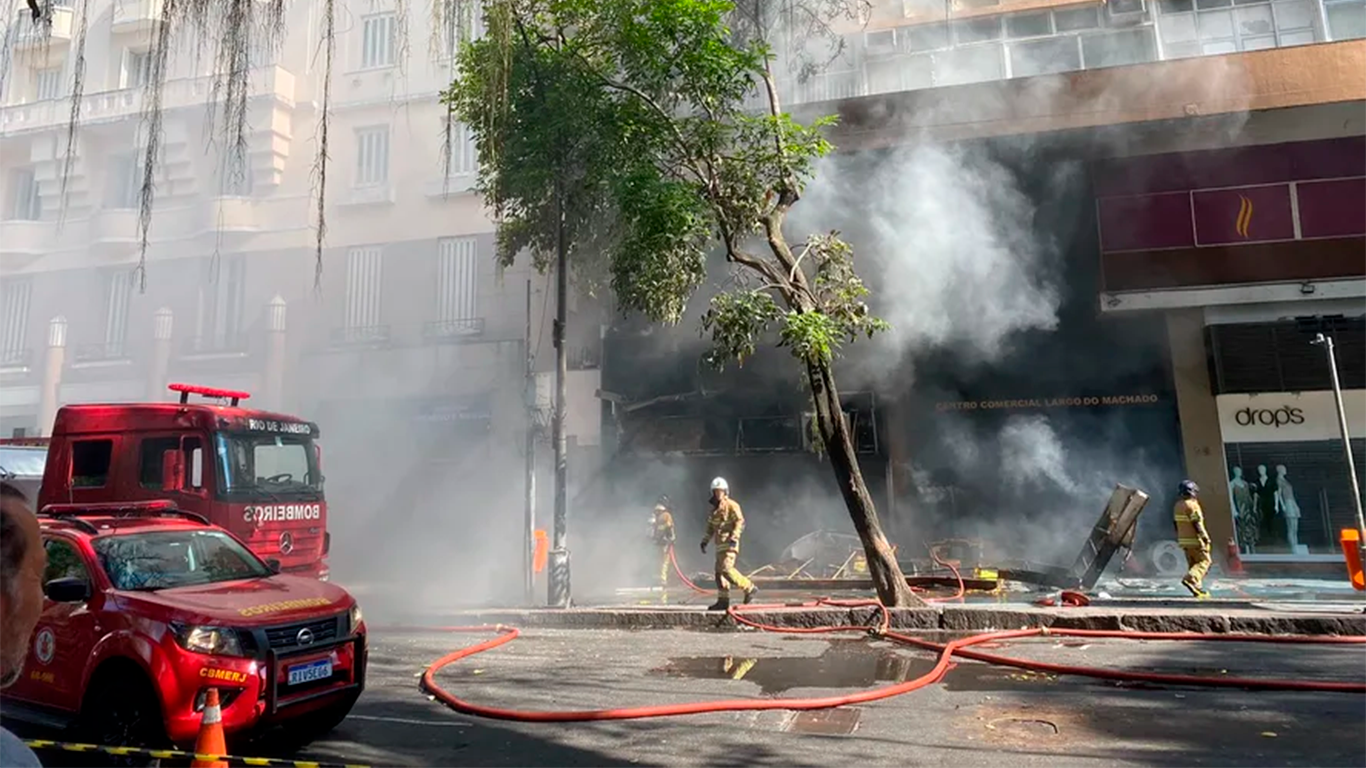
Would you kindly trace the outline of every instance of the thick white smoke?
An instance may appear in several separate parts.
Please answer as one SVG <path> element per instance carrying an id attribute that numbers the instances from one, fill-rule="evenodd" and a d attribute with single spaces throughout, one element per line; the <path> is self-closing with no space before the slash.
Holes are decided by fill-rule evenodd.
<path id="1" fill-rule="evenodd" d="M 971 362 L 990 362 L 1002 358 L 1017 331 L 1055 329 L 1060 296 L 1055 280 L 1056 242 L 1034 228 L 1035 204 L 1021 191 L 1012 171 L 990 159 L 945 146 L 916 145 L 879 160 L 870 176 L 863 165 L 839 159 L 823 163 L 801 206 L 794 210 L 793 227 L 806 233 L 859 222 L 859 232 L 853 237 L 858 268 L 876 288 L 873 303 L 877 312 L 892 325 L 890 339 L 897 357 L 880 362 L 895 365 L 899 357 L 944 348 Z M 1056 181 L 1072 171 L 1064 168 L 1052 172 Z"/>

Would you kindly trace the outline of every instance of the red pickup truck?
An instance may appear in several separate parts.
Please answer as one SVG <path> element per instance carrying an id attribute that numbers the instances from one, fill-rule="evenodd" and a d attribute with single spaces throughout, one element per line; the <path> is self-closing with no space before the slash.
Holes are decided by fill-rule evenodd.
<path id="1" fill-rule="evenodd" d="M 312 578 L 279 574 L 279 563 L 260 559 L 237 537 L 166 500 L 126 504 L 50 505 L 39 514 L 47 557 L 44 611 L 36 627 L 23 677 L 2 694 L 6 716 L 46 726 L 78 729 L 80 737 L 98 744 L 132 746 L 192 745 L 199 729 L 207 688 L 219 689 L 225 730 L 230 735 L 279 724 L 304 737 L 325 733 L 345 718 L 364 688 L 367 654 L 366 631 L 359 605 L 343 588 Z"/>

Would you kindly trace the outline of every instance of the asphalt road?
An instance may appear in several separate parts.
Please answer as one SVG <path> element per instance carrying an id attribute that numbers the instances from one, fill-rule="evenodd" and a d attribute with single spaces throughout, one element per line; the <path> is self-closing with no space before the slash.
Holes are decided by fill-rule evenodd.
<path id="1" fill-rule="evenodd" d="M 349 719 L 328 738 L 296 750 L 279 734 L 233 752 L 387 765 L 748 765 L 1107 766 L 1120 765 L 1359 766 L 1366 763 L 1366 695 L 1168 688 L 1036 675 L 964 661 L 936 686 L 832 715 L 773 711 L 583 724 L 528 724 L 482 720 L 451 712 L 417 690 L 422 667 L 473 637 L 432 633 L 377 632 L 373 639 L 369 687 Z M 510 644 L 458 663 L 439 678 L 454 695 L 484 704 L 532 709 L 590 709 L 726 698 L 827 695 L 883 685 L 918 676 L 931 665 L 931 655 L 861 638 L 835 639 L 743 632 L 532 630 Z M 1353 680 L 1366 679 L 1366 647 L 1107 641 L 1090 643 L 1041 639 L 1017 642 L 997 652 L 1066 663 L 1195 674 Z"/>

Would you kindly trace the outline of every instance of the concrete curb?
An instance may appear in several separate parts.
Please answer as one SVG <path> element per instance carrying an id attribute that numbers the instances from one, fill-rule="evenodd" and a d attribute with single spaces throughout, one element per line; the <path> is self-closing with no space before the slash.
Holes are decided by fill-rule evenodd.
<path id="1" fill-rule="evenodd" d="M 1251 609 L 1210 609 L 1194 606 L 1183 609 L 1107 608 L 1043 608 L 1028 606 L 949 605 L 891 610 L 891 625 L 894 629 L 924 632 L 944 631 L 975 632 L 1043 626 L 1065 629 L 1121 630 L 1162 632 L 1239 633 L 1274 635 L 1366 635 L 1366 613 L 1301 613 Z M 426 616 L 401 624 L 404 630 L 436 629 L 440 627 L 503 624 L 523 628 L 590 629 L 660 629 L 679 628 L 701 630 L 736 629 L 736 625 L 724 614 L 689 607 L 671 608 L 606 607 L 602 608 L 468 610 Z M 801 628 L 841 625 L 868 626 L 876 621 L 876 609 L 798 608 L 747 611 L 746 616 L 758 622 L 780 627 Z M 400 622 L 375 622 L 374 630 L 400 629 Z"/>

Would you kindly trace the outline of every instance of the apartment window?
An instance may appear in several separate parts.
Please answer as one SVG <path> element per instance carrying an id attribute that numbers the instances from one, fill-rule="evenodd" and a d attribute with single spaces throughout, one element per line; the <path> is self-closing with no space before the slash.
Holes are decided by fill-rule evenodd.
<path id="1" fill-rule="evenodd" d="M 1085 68 L 1089 69 L 1137 64 L 1156 60 L 1156 49 L 1153 31 L 1149 26 L 1101 34 L 1082 36 L 1082 53 Z"/>
<path id="2" fill-rule="evenodd" d="M 35 70 L 34 75 L 34 84 L 35 100 L 40 101 L 53 100 L 62 97 L 62 69 L 58 67 Z"/>
<path id="3" fill-rule="evenodd" d="M 240 254 L 234 254 L 204 260 L 203 277 L 200 285 L 195 338 L 193 351 L 200 352 L 231 350 L 241 339 L 245 306 L 245 257 Z"/>
<path id="4" fill-rule="evenodd" d="M 1065 36 L 1012 44 L 1010 48 L 1011 70 L 1014 77 L 1023 77 L 1073 71 L 1081 68 L 1081 57 L 1076 38 L 1072 36 Z"/>
<path id="5" fill-rule="evenodd" d="M 1016 14 L 1006 17 L 1006 36 L 1010 38 L 1021 38 L 1045 36 L 1052 34 L 1052 15 L 1046 11 L 1042 12 Z"/>
<path id="6" fill-rule="evenodd" d="M 967 45 L 975 43 L 987 42 L 998 39 L 1002 36 L 1001 17 L 997 16 L 990 16 L 986 17 L 956 21 L 952 25 L 955 43 L 959 45 Z"/>
<path id="7" fill-rule="evenodd" d="M 350 329 L 376 328 L 381 324 L 382 266 L 382 248 L 377 246 L 352 248 L 348 254 L 345 299 L 345 328 Z"/>
<path id="8" fill-rule="evenodd" d="M 38 182 L 32 168 L 19 168 L 10 173 L 10 190 L 9 220 L 36 221 L 42 217 L 42 202 Z"/>
<path id="9" fill-rule="evenodd" d="M 356 131 L 357 145 L 357 171 L 356 182 L 357 186 L 373 186 L 387 184 L 389 177 L 389 152 L 390 136 L 388 126 L 360 129 Z"/>
<path id="10" fill-rule="evenodd" d="M 0 296 L 4 296 L 0 307 L 0 365 L 8 366 L 22 364 L 27 350 L 27 327 L 31 298 L 32 281 L 22 278 L 6 278 L 0 285 Z"/>
<path id="11" fill-rule="evenodd" d="M 245 148 L 239 144 L 235 144 L 223 153 L 219 171 L 219 195 L 226 197 L 245 197 L 251 195 L 254 187 L 254 176 L 249 156 Z"/>
<path id="12" fill-rule="evenodd" d="M 460 2 L 444 0 L 443 34 L 446 54 L 450 56 L 456 55 L 460 44 L 481 38 L 484 33 L 482 13 L 482 2 L 467 0 Z"/>
<path id="13" fill-rule="evenodd" d="M 453 123 L 449 131 L 447 148 L 449 160 L 448 172 L 450 176 L 462 176 L 476 173 L 478 169 L 478 160 L 477 147 L 474 135 L 467 125 L 460 123 Z"/>
<path id="14" fill-rule="evenodd" d="M 121 270 L 109 273 L 106 294 L 107 298 L 103 358 L 117 358 L 124 356 L 124 345 L 126 340 L 135 273 L 131 270 Z"/>
<path id="15" fill-rule="evenodd" d="M 1366 3 L 1361 0 L 1325 0 L 1324 8 L 1331 39 L 1337 41 L 1353 39 L 1366 38 Z M 1278 12 L 1278 23 L 1280 17 Z"/>
<path id="16" fill-rule="evenodd" d="M 438 258 L 437 301 L 438 319 L 449 329 L 459 321 L 473 321 L 477 316 L 478 262 L 477 240 L 473 237 L 443 238 L 438 241 Z"/>
<path id="17" fill-rule="evenodd" d="M 146 86 L 150 80 L 151 70 L 151 55 L 149 51 L 128 49 L 124 55 L 123 88 L 141 88 Z"/>
<path id="18" fill-rule="evenodd" d="M 1312 43 L 1319 39 L 1315 29 L 1317 8 L 1313 0 L 1277 0 L 1273 2 L 1235 2 L 1231 0 L 1160 0 L 1158 22 L 1166 58 L 1204 55 L 1214 55 Z M 1356 0 L 1359 8 L 1364 6 Z"/>
<path id="19" fill-rule="evenodd" d="M 361 67 L 368 69 L 394 66 L 395 61 L 394 39 L 395 25 L 395 15 L 390 13 L 364 17 L 362 24 L 362 56 Z"/>
<path id="20" fill-rule="evenodd" d="M 107 163 L 106 177 L 105 208 L 114 209 L 133 209 L 138 207 L 144 178 L 145 156 L 140 152 L 129 152 L 112 156 Z"/>

